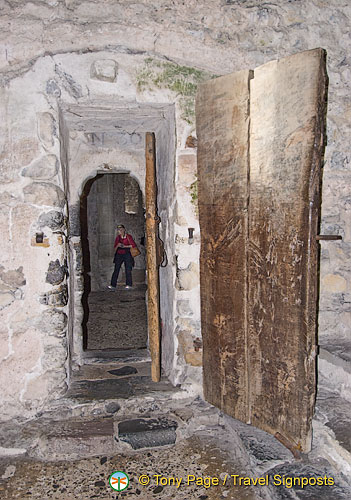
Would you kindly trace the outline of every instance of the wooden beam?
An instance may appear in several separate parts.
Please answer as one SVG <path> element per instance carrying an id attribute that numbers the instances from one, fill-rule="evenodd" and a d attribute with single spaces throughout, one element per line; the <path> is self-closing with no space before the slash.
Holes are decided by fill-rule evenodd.
<path id="1" fill-rule="evenodd" d="M 156 167 L 155 138 L 154 133 L 146 132 L 146 177 L 145 182 L 146 204 L 146 246 L 147 250 L 146 254 L 147 266 L 148 292 L 148 319 L 149 345 L 151 357 L 151 379 L 157 383 L 160 379 L 160 327 L 159 304 L 159 281 L 157 259 L 156 244 L 159 219 L 157 215 L 157 200 Z"/>

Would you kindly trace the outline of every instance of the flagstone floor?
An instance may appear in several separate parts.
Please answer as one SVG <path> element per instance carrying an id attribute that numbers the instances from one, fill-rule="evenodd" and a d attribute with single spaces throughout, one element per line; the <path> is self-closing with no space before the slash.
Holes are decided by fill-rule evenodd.
<path id="1" fill-rule="evenodd" d="M 147 322 L 145 296 L 146 294 L 146 284 L 139 284 L 130 289 L 126 289 L 119 284 L 116 291 L 103 291 L 91 292 L 88 299 L 89 311 L 89 316 L 87 325 L 88 335 L 88 341 L 87 346 L 88 350 L 105 349 L 141 349 L 146 348 L 147 342 Z"/>

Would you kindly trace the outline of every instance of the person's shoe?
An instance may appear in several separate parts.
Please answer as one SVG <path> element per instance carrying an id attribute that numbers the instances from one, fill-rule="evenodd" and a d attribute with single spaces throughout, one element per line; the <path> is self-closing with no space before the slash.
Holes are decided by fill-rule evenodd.
<path id="1" fill-rule="evenodd" d="M 126 284 L 125 289 L 130 289 L 133 287 L 129 285 L 127 285 Z"/>
<path id="2" fill-rule="evenodd" d="M 108 287 L 107 288 L 112 291 L 116 291 L 116 287 L 111 286 L 113 285 L 108 285 Z"/>

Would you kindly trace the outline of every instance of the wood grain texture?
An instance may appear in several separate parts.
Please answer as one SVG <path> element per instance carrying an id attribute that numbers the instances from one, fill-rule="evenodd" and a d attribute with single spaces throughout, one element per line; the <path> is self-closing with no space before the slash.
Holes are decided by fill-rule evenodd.
<path id="1" fill-rule="evenodd" d="M 145 189 L 146 209 L 146 246 L 147 250 L 146 255 L 148 279 L 148 286 L 147 290 L 148 298 L 148 322 L 149 344 L 151 359 L 151 379 L 157 383 L 160 379 L 161 366 L 160 361 L 160 325 L 159 302 L 159 282 L 156 244 L 158 228 L 157 205 L 156 165 L 155 134 L 147 132 L 145 141 L 146 169 Z"/>
<path id="2" fill-rule="evenodd" d="M 250 419 L 253 424 L 272 433 L 279 432 L 300 450 L 309 451 L 311 444 L 311 422 L 314 408 L 315 386 L 317 273 L 318 260 L 317 248 L 320 172 L 324 141 L 325 96 L 326 88 L 325 55 L 323 50 L 317 49 L 266 64 L 256 69 L 254 78 L 250 83 L 250 126 L 249 227 L 249 273 L 248 318 L 250 393 Z"/>
<path id="3" fill-rule="evenodd" d="M 263 65 L 253 72 L 243 71 L 207 82 L 198 91 L 196 110 L 198 139 L 199 211 L 201 234 L 200 274 L 205 398 L 230 415 L 274 434 L 278 432 L 297 449 L 310 450 L 311 428 L 315 390 L 315 348 L 318 256 L 316 239 L 318 222 L 320 172 L 325 143 L 325 122 L 327 82 L 324 50 L 316 49 Z"/>
<path id="4" fill-rule="evenodd" d="M 203 340 L 204 386 L 205 398 L 228 413 L 246 421 L 248 417 L 248 392 L 246 327 L 246 256 L 247 226 L 247 181 L 249 117 L 248 112 L 250 71 L 244 71 L 207 82 L 200 87 L 196 102 L 197 132 L 200 146 L 198 150 L 199 208 L 201 231 L 200 280 L 201 284 L 201 309 Z"/>

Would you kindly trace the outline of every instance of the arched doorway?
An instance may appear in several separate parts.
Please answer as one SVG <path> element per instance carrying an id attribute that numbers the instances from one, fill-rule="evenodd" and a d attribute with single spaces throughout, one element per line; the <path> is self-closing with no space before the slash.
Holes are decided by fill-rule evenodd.
<path id="1" fill-rule="evenodd" d="M 127 173 L 99 174 L 86 182 L 81 196 L 80 217 L 84 286 L 82 300 L 84 315 L 82 324 L 83 328 L 83 350 L 110 350 L 145 349 L 147 345 L 147 326 L 145 296 L 146 289 L 145 278 L 145 238 L 143 197 L 137 180 Z M 125 289 L 125 271 L 123 265 L 120 272 L 117 289 L 114 293 L 107 289 L 113 269 L 114 244 L 117 224 L 123 224 L 134 239 L 141 251 L 141 255 L 134 259 L 133 275 L 133 289 Z"/>

